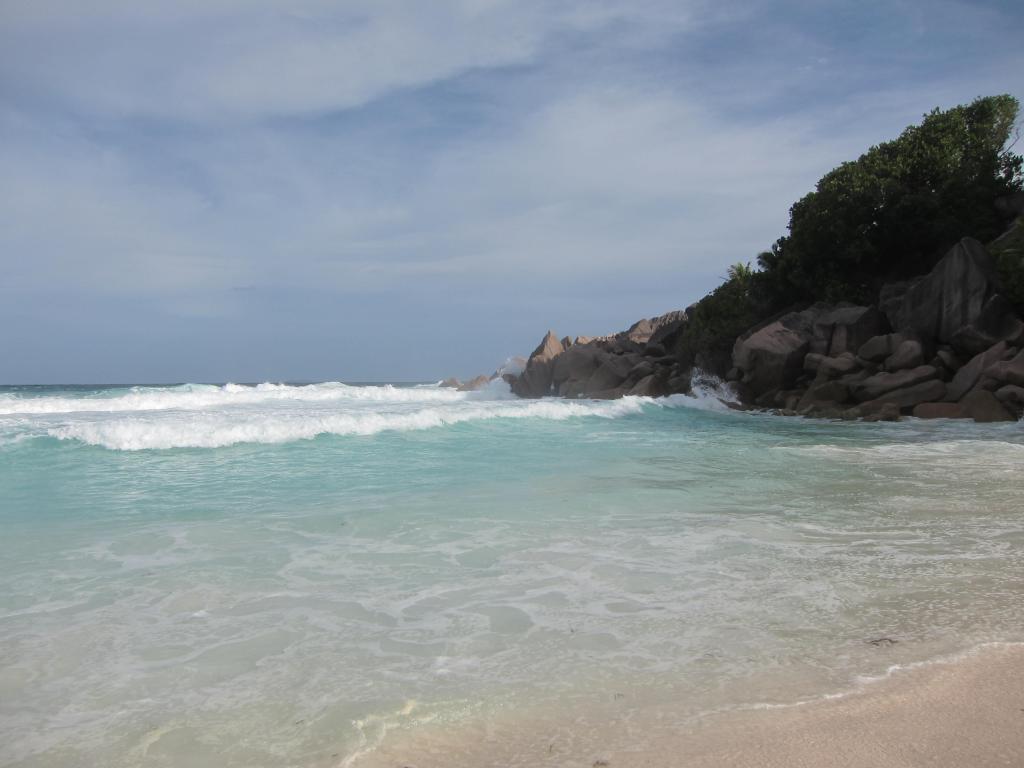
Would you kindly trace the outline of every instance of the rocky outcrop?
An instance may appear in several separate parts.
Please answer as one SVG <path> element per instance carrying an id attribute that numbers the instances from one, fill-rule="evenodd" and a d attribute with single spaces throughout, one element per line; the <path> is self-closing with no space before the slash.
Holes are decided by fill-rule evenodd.
<path id="1" fill-rule="evenodd" d="M 887 329 L 888 323 L 880 311 L 874 306 L 839 305 L 831 309 L 824 309 L 818 313 L 813 322 L 813 337 L 811 343 L 811 352 L 819 352 L 830 357 L 856 353 L 866 341 Z"/>
<path id="2" fill-rule="evenodd" d="M 954 402 L 958 401 L 976 386 L 984 373 L 990 368 L 1004 359 L 1011 354 L 1011 349 L 1006 342 L 998 342 L 989 349 L 976 355 L 956 372 L 948 386 L 947 400 Z"/>
<path id="3" fill-rule="evenodd" d="M 898 371 L 918 367 L 924 364 L 924 350 L 921 342 L 915 339 L 907 339 L 901 343 L 891 355 L 884 360 L 884 368 L 888 371 Z"/>
<path id="4" fill-rule="evenodd" d="M 812 385 L 800 398 L 795 409 L 798 413 L 807 414 L 818 412 L 823 408 L 845 403 L 849 400 L 849 390 L 846 385 L 838 381 L 827 381 Z"/>
<path id="5" fill-rule="evenodd" d="M 917 418 L 928 419 L 944 418 L 955 419 L 968 417 L 963 408 L 959 403 L 938 402 L 926 402 L 918 405 L 913 408 L 912 415 Z"/>
<path id="6" fill-rule="evenodd" d="M 984 376 L 1002 384 L 1024 386 L 1024 350 L 1021 350 L 1009 360 L 1005 358 L 1001 361 L 993 364 L 984 370 Z"/>
<path id="7" fill-rule="evenodd" d="M 520 397 L 531 398 L 538 398 L 552 393 L 553 370 L 553 360 L 565 350 L 554 332 L 549 330 L 539 345 L 528 358 L 526 366 L 521 376 L 517 377 L 512 386 L 513 392 Z"/>
<path id="8" fill-rule="evenodd" d="M 457 389 L 459 391 L 476 391 L 481 389 L 488 385 L 493 378 L 485 375 L 479 375 L 468 381 L 458 384 Z"/>
<path id="9" fill-rule="evenodd" d="M 513 392 L 522 397 L 540 397 L 552 395 L 568 398 L 587 397 L 605 399 L 631 395 L 660 396 L 689 390 L 690 370 L 665 350 L 674 346 L 674 340 L 687 321 L 687 313 L 679 311 L 641 320 L 622 333 L 599 337 L 578 336 L 571 342 L 566 338 L 558 342 L 553 332 L 549 332 L 528 360 L 522 373 L 511 381 Z"/>
<path id="10" fill-rule="evenodd" d="M 1024 323 L 1004 297 L 987 250 L 969 237 L 950 249 L 928 274 L 906 282 L 886 285 L 880 291 L 877 305 L 817 304 L 768 319 L 740 335 L 733 345 L 728 380 L 737 384 L 745 406 L 777 409 L 783 413 L 829 418 L 898 419 L 902 414 L 925 418 L 972 418 L 980 422 L 1019 417 L 1024 410 Z M 557 338 L 550 331 L 530 357 L 520 375 L 505 374 L 515 393 L 526 398 L 548 396 L 610 398 L 628 395 L 660 396 L 689 390 L 691 373 L 702 365 L 702 351 L 688 349 L 690 310 L 642 319 L 621 333 L 600 337 Z M 720 349 L 711 368 L 725 371 Z"/>
<path id="11" fill-rule="evenodd" d="M 757 397 L 767 392 L 792 387 L 801 373 L 805 357 L 811 350 L 816 313 L 813 308 L 805 311 L 789 313 L 761 327 L 748 332 L 736 340 L 733 351 L 733 366 L 739 373 L 740 380 L 752 397 Z"/>
<path id="12" fill-rule="evenodd" d="M 851 392 L 854 398 L 859 401 L 867 401 L 876 399 L 887 393 L 938 378 L 939 371 L 934 366 L 920 366 L 912 369 L 889 373 L 882 372 L 869 377 L 852 385 Z"/>
<path id="13" fill-rule="evenodd" d="M 905 338 L 902 334 L 894 333 L 875 335 L 863 343 L 857 351 L 857 356 L 863 360 L 874 363 L 880 363 L 893 354 L 903 342 Z"/>
<path id="14" fill-rule="evenodd" d="M 803 367 L 805 371 L 812 372 L 816 375 L 816 380 L 835 378 L 857 371 L 861 367 L 856 358 L 851 352 L 845 352 L 837 357 L 829 357 L 813 353 L 808 354 L 805 358 Z"/>
<path id="15" fill-rule="evenodd" d="M 1007 409 L 1016 414 L 1019 419 L 1024 409 L 1024 387 L 1016 385 L 1006 385 L 1001 387 L 994 393 L 996 397 Z"/>
<path id="16" fill-rule="evenodd" d="M 754 399 L 768 392 L 792 388 L 806 369 L 824 377 L 838 377 L 858 369 L 855 352 L 881 331 L 886 330 L 886 321 L 877 308 L 842 304 L 838 305 L 816 304 L 806 310 L 788 313 L 770 322 L 754 328 L 738 338 L 733 348 L 733 363 L 737 378 Z"/>
<path id="17" fill-rule="evenodd" d="M 946 386 L 943 382 L 933 379 L 890 391 L 862 404 L 858 407 L 864 413 L 876 412 L 884 404 L 892 404 L 902 411 L 909 410 L 922 403 L 940 401 L 944 398 L 946 391 Z"/>
<path id="18" fill-rule="evenodd" d="M 964 397 L 960 404 L 966 414 L 977 422 L 984 423 L 1006 421 L 1014 421 L 1018 418 L 1006 408 L 992 392 L 984 390 L 975 390 Z"/>
<path id="19" fill-rule="evenodd" d="M 1011 338 L 1021 330 L 1010 303 L 1001 296 L 991 257 L 983 245 L 970 238 L 965 238 L 947 252 L 929 274 L 907 283 L 885 286 L 879 301 L 893 329 L 902 332 L 910 332 L 927 343 L 934 342 L 949 344 L 965 354 L 974 355 L 1002 338 Z"/>
<path id="20" fill-rule="evenodd" d="M 1017 347 L 1024 342 L 1024 323 L 1016 317 L 1012 304 L 1001 295 L 995 294 L 988 299 L 982 308 L 980 314 L 969 324 L 963 326 L 952 335 L 951 344 L 956 348 L 970 354 L 985 350 L 1000 340 L 1005 340 Z"/>
<path id="21" fill-rule="evenodd" d="M 1024 387 L 1024 324 L 1002 294 L 988 252 L 978 242 L 967 238 L 948 251 L 929 274 L 907 282 L 885 286 L 880 293 L 878 307 L 831 306 L 818 304 L 798 312 L 791 312 L 741 335 L 734 348 L 734 378 L 744 385 L 744 394 L 757 405 L 808 415 L 831 416 L 839 410 L 844 418 L 879 418 L 881 413 L 919 414 L 923 418 L 974 418 L 985 422 L 1020 412 L 1017 390 L 1002 390 L 1003 386 Z"/>
<path id="22" fill-rule="evenodd" d="M 869 422 L 886 421 L 896 421 L 900 420 L 901 411 L 898 406 L 893 403 L 887 402 L 882 402 L 874 410 L 868 410 L 864 405 L 852 413 L 852 418 L 861 418 L 865 421 Z M 843 418 L 851 418 L 851 413 L 847 412 Z"/>

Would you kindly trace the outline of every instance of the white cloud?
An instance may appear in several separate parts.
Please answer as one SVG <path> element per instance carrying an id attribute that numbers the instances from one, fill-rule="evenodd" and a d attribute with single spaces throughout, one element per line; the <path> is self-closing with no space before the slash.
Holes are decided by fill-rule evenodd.
<path id="1" fill-rule="evenodd" d="M 550 35 L 621 24 L 624 39 L 664 34 L 687 25 L 686 4 L 664 2 L 504 0 L 369 0 L 278 2 L 267 0 L 214 0 L 171 3 L 104 2 L 82 3 L 77 0 L 21 0 L 4 4 L 0 34 L 4 79 L 9 87 L 27 88 L 96 116 L 165 118 L 198 122 L 303 115 L 357 107 L 399 89 L 426 85 L 476 69 L 528 64 L 536 58 Z"/>
<path id="2" fill-rule="evenodd" d="M 399 3 L 391 0 L 278 4 L 264 0 L 155 3 L 36 0 L 3 5 L 1 79 L 11 106 L 1 116 L 0 238 L 8 292 L 54 286 L 106 295 L 146 295 L 176 307 L 206 307 L 206 296 L 249 285 L 352 292 L 433 280 L 469 286 L 493 279 L 527 285 L 538 272 L 569 284 L 579 274 L 610 278 L 624 270 L 719 274 L 730 261 L 751 259 L 783 232 L 787 209 L 824 171 L 892 134 L 932 105 L 970 98 L 981 79 L 847 94 L 842 103 L 801 105 L 782 118 L 738 119 L 714 105 L 727 86 L 748 94 L 763 85 L 754 69 L 744 83 L 718 81 L 712 69 L 678 79 L 670 72 L 635 70 L 631 59 L 601 58 L 602 66 L 553 66 L 583 37 L 592 47 L 639 55 L 688 43 L 679 34 L 722 19 L 717 9 L 669 2 L 473 2 Z M 417 105 L 414 89 L 481 67 L 473 88 L 457 97 L 486 107 L 485 116 L 446 117 L 444 95 Z M 372 101 L 405 89 L 413 116 L 425 111 L 440 140 L 415 125 L 394 125 L 394 113 L 373 109 Z M 363 128 L 295 117 L 361 106 Z"/>
<path id="3" fill-rule="evenodd" d="M 103 294 L 149 295 L 180 303 L 182 295 L 258 284 L 345 292 L 401 285 L 405 280 L 434 277 L 463 284 L 497 275 L 527 284 L 536 272 L 567 280 L 578 274 L 613 275 L 624 269 L 712 271 L 735 258 L 750 258 L 781 231 L 787 205 L 839 154 L 834 141 L 814 140 L 790 121 L 761 126 L 735 126 L 669 92 L 593 88 L 522 114 L 498 136 L 486 135 L 419 155 L 407 168 L 403 157 L 366 169 L 353 162 L 367 147 L 343 137 L 322 136 L 306 141 L 282 129 L 255 129 L 178 147 L 154 170 L 125 148 L 100 146 L 79 137 L 47 136 L 45 125 L 31 124 L 8 132 L 0 194 L 11 203 L 0 211 L 0 244 L 22 257 L 8 275 L 8 289 L 65 285 Z M 202 185 L 185 183 L 190 168 L 202 169 Z M 402 174 L 381 185 L 380 175 Z"/>

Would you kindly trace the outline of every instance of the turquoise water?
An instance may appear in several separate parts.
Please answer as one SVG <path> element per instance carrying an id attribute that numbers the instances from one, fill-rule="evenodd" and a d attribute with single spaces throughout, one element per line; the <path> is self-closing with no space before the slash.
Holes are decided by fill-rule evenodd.
<path id="1" fill-rule="evenodd" d="M 499 388 L 465 395 L 438 387 L 307 385 L 0 389 L 0 764 L 15 766 L 302 766 L 371 764 L 377 751 L 442 726 L 449 731 L 491 721 L 514 732 L 516 721 L 579 719 L 580 713 L 655 707 L 665 722 L 684 723 L 706 712 L 761 702 L 786 702 L 845 688 L 860 676 L 994 640 L 1024 640 L 1024 425 L 907 421 L 897 424 L 835 423 L 728 412 L 711 396 L 605 401 L 514 400 Z"/>

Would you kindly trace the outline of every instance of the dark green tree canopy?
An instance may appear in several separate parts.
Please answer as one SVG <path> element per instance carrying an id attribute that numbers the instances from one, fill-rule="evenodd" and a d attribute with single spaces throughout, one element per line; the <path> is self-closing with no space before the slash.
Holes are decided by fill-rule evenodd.
<path id="1" fill-rule="evenodd" d="M 1007 148 L 1019 109 L 1018 100 L 1008 95 L 979 98 L 970 104 L 927 114 L 920 125 L 908 127 L 897 139 L 874 146 L 855 161 L 844 163 L 821 179 L 814 190 L 792 206 L 788 233 L 757 259 L 763 271 L 757 278 L 770 304 L 776 307 L 817 300 L 875 301 L 880 283 L 927 272 L 948 247 L 966 235 L 986 242 L 999 235 L 1008 224 L 996 210 L 995 199 L 1022 189 L 1022 159 Z"/>

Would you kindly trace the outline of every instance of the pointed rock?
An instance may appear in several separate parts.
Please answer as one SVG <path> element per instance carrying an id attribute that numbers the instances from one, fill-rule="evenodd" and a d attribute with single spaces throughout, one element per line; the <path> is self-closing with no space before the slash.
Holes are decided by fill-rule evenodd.
<path id="1" fill-rule="evenodd" d="M 537 398 L 552 394 L 552 376 L 553 360 L 563 352 L 563 346 L 554 332 L 549 330 L 528 360 L 526 367 L 522 375 L 518 377 L 512 387 L 514 393 L 520 397 Z"/>
<path id="2" fill-rule="evenodd" d="M 911 331 L 925 341 L 936 340 L 943 343 L 953 342 L 958 331 L 965 326 L 973 325 L 981 316 L 987 302 L 995 293 L 997 284 L 991 258 L 982 244 L 971 238 L 965 238 L 947 252 L 929 274 L 902 286 L 888 286 L 883 289 L 881 302 L 895 331 Z"/>

